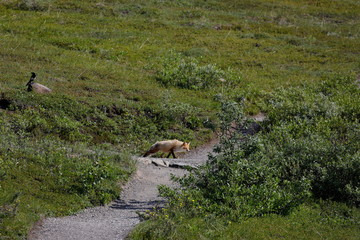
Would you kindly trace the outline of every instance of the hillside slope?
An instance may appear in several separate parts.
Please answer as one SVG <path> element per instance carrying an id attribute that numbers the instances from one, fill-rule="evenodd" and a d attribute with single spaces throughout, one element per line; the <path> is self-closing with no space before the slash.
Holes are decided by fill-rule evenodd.
<path id="1" fill-rule="evenodd" d="M 224 1 L 210 0 L 150 1 L 132 0 L 85 1 L 75 0 L 0 0 L 0 94 L 0 214 L 0 238 L 24 238 L 32 224 L 43 216 L 67 215 L 89 206 L 108 203 L 120 193 L 116 182 L 124 182 L 135 169 L 128 155 L 141 153 L 155 141 L 163 139 L 178 139 L 192 142 L 194 147 L 209 140 L 219 126 L 218 113 L 222 99 L 245 102 L 245 112 L 250 115 L 264 110 L 269 96 L 276 89 L 312 85 L 337 76 L 355 78 L 359 73 L 360 35 L 360 6 L 356 0 L 315 1 L 299 0 L 275 1 L 264 0 Z M 43 95 L 25 91 L 32 71 L 38 75 L 36 81 L 52 89 L 52 93 Z"/>

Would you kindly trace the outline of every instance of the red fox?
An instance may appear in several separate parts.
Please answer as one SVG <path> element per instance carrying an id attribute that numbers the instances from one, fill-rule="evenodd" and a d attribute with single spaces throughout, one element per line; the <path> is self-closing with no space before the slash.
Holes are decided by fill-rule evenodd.
<path id="1" fill-rule="evenodd" d="M 151 146 L 149 150 L 143 155 L 143 157 L 147 157 L 148 155 L 153 154 L 159 151 L 163 152 L 164 153 L 169 153 L 167 157 L 168 159 L 172 154 L 173 158 L 178 158 L 175 156 L 175 152 L 179 152 L 190 151 L 190 141 L 189 143 L 183 142 L 175 139 L 173 140 L 169 140 L 157 142 Z"/>

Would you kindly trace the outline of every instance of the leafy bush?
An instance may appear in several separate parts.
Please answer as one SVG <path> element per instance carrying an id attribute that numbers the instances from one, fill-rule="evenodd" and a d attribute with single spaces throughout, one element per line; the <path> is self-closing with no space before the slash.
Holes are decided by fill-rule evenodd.
<path id="1" fill-rule="evenodd" d="M 204 131 L 209 133 L 203 138 L 210 135 L 208 128 L 215 128 L 214 120 L 209 119 L 209 113 L 205 112 L 199 108 L 183 102 L 175 102 L 169 94 L 159 100 L 157 105 L 150 105 L 141 102 L 132 108 L 126 107 L 126 103 L 120 102 L 116 104 L 106 105 L 102 104 L 92 107 L 87 104 L 81 104 L 70 97 L 58 94 L 54 94 L 46 96 L 41 96 L 29 93 L 14 92 L 12 95 L 8 94 L 6 101 L 10 102 L 6 108 L 14 114 L 4 114 L 8 127 L 18 134 L 23 134 L 37 138 L 49 135 L 68 141 L 73 142 L 110 143 L 125 144 L 132 141 L 141 142 L 142 144 L 164 138 L 177 138 L 190 140 L 194 139 L 196 133 L 204 135 Z M 134 152 L 140 150 L 137 148 L 133 148 Z"/>
<path id="2" fill-rule="evenodd" d="M 231 76 L 232 79 L 227 79 L 230 81 L 238 81 L 239 78 L 218 68 L 216 65 L 212 64 L 201 66 L 196 58 L 189 57 L 184 59 L 180 53 L 170 52 L 170 56 L 163 60 L 163 69 L 159 71 L 156 77 L 157 80 L 166 86 L 173 86 L 186 89 L 197 90 L 209 89 L 220 85 L 220 78 L 227 78 Z"/>
<path id="3" fill-rule="evenodd" d="M 360 167 L 359 154 L 360 147 L 359 142 L 360 130 L 355 107 L 341 107 L 343 103 L 338 101 L 338 95 L 347 94 L 354 98 L 354 105 L 360 104 L 358 95 L 359 91 L 350 79 L 344 78 L 327 81 L 340 81 L 338 89 L 329 90 L 324 86 L 332 84 L 326 82 L 316 86 L 299 88 L 279 89 L 269 96 L 266 108 L 269 117 L 262 125 L 262 130 L 255 135 L 249 134 L 252 122 L 247 119 L 237 103 L 223 103 L 222 110 L 219 115 L 221 134 L 220 143 L 215 149 L 217 154 L 210 157 L 206 164 L 198 169 L 193 169 L 188 176 L 173 179 L 180 183 L 180 188 L 172 189 L 164 186 L 160 186 L 160 194 L 169 199 L 169 206 L 159 214 L 155 214 L 155 218 L 170 218 L 204 216 L 212 214 L 236 221 L 247 217 L 262 216 L 272 213 L 286 215 L 311 198 L 318 199 L 326 199 L 343 202 L 351 206 L 359 206 Z M 329 93 L 324 93 L 325 88 Z M 350 115 L 348 110 L 353 111 Z"/>
<path id="4" fill-rule="evenodd" d="M 187 177 L 177 179 L 181 184 L 182 188 L 177 190 L 172 190 L 162 185 L 159 192 L 170 200 L 170 210 L 177 209 L 181 209 L 192 216 L 210 213 L 226 217 L 227 219 L 238 220 L 247 217 L 260 216 L 271 213 L 286 214 L 303 202 L 304 199 L 309 196 L 310 190 L 309 182 L 305 179 L 298 179 L 295 181 L 285 181 L 279 177 L 278 169 L 262 162 L 261 159 L 254 159 L 250 157 L 259 152 L 261 145 L 261 141 L 256 136 L 246 135 L 243 134 L 244 130 L 250 127 L 251 121 L 247 119 L 236 103 L 224 103 L 220 117 L 222 134 L 219 146 L 215 149 L 218 154 L 214 156 L 210 156 L 206 164 L 193 172 Z"/>
<path id="5" fill-rule="evenodd" d="M 18 7 L 20 10 L 37 11 L 43 11 L 46 9 L 50 7 L 50 6 L 53 1 L 51 0 L 22 0 L 18 3 Z"/>
<path id="6" fill-rule="evenodd" d="M 264 136 L 263 141 L 264 148 L 261 159 L 279 170 L 281 179 L 289 181 L 294 181 L 305 178 L 311 182 L 312 190 L 314 197 L 346 202 L 353 205 L 359 206 L 360 202 L 359 188 L 360 184 L 360 169 L 359 152 L 360 146 L 359 107 L 360 91 L 350 78 L 338 76 L 328 80 L 313 88 L 292 88 L 274 93 L 270 99 L 267 109 L 269 118 L 266 124 L 267 132 Z M 343 96 L 353 99 L 344 105 Z"/>

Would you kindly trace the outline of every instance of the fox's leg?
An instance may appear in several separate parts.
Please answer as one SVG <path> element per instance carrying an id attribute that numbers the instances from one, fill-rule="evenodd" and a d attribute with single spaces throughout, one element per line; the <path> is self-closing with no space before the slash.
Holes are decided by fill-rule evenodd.
<path id="1" fill-rule="evenodd" d="M 176 157 L 173 150 L 170 150 L 169 154 L 168 154 L 167 158 L 171 157 L 169 156 L 172 155 L 174 159 L 175 157 L 176 159 Z"/>
<path id="2" fill-rule="evenodd" d="M 173 158 L 177 158 L 176 157 L 174 153 L 174 151 L 175 150 L 171 149 L 169 154 L 168 154 L 167 158 L 169 158 L 171 154 L 173 157 Z"/>
<path id="3" fill-rule="evenodd" d="M 175 155 L 174 151 L 171 151 L 171 153 L 173 157 L 173 158 L 177 158 Z"/>

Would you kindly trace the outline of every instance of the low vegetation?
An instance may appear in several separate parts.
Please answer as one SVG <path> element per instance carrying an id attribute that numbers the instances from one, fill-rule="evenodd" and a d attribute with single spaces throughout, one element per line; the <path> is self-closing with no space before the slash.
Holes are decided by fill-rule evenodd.
<path id="1" fill-rule="evenodd" d="M 0 147 L 0 239 L 24 239 L 33 223 L 42 217 L 70 214 L 88 206 L 107 203 L 118 195 L 120 183 L 125 181 L 134 169 L 130 155 L 143 153 L 154 141 L 176 138 L 196 146 L 209 140 L 220 127 L 225 134 L 230 120 L 240 120 L 238 126 L 247 126 L 245 116 L 264 111 L 268 117 L 259 134 L 245 137 L 235 131 L 225 135 L 218 149 L 219 155 L 210 158 L 207 166 L 180 181 L 184 188 L 177 199 L 175 190 L 162 188 L 162 193 L 169 198 L 169 214 L 156 213 L 153 219 L 138 227 L 137 235 L 170 238 L 183 230 L 198 239 L 204 226 L 207 238 L 233 237 L 235 232 L 253 235 L 246 224 L 255 223 L 259 226 L 283 222 L 275 236 L 290 237 L 302 230 L 306 239 L 315 232 L 336 236 L 347 233 L 350 237 L 358 213 L 359 117 L 358 90 L 353 84 L 359 73 L 359 17 L 360 7 L 356 0 L 317 1 L 295 0 L 282 1 L 252 0 L 141 1 L 19 0 L 0 0 L 0 71 L 0 136 L 2 143 Z M 32 72 L 36 72 L 38 82 L 52 89 L 52 93 L 45 95 L 27 92 L 25 85 Z M 157 227 L 156 235 L 146 227 L 165 222 L 171 231 Z M 310 226 L 311 217 L 325 220 L 311 226 L 314 231 L 303 231 L 302 226 Z M 266 228 L 252 228 L 267 234 Z"/>
<path id="2" fill-rule="evenodd" d="M 275 214 L 271 214 L 264 216 L 245 219 L 240 223 L 230 221 L 225 218 L 220 218 L 209 215 L 205 217 L 194 217 L 190 218 L 179 215 L 175 218 L 171 217 L 167 218 L 163 218 L 156 221 L 151 221 L 138 225 L 136 229 L 131 235 L 131 239 L 188 239 L 192 240 L 199 239 L 220 239 L 224 240 L 231 239 L 312 239 L 329 239 L 334 240 L 341 239 L 356 240 L 359 233 L 358 227 L 359 211 L 340 204 L 326 202 L 302 205 L 295 211 L 285 216 L 280 216 Z"/>
<path id="3" fill-rule="evenodd" d="M 360 212 L 358 208 L 360 203 L 360 195 L 358 189 L 360 185 L 359 143 L 360 91 L 352 78 L 338 76 L 314 86 L 298 88 L 278 89 L 263 99 L 267 113 L 267 120 L 263 122 L 261 131 L 254 135 L 248 133 L 253 125 L 236 102 L 224 102 L 219 117 L 221 124 L 221 133 L 220 144 L 214 149 L 216 154 L 210 157 L 205 165 L 197 169 L 192 169 L 188 176 L 173 179 L 180 183 L 180 187 L 174 189 L 164 186 L 159 186 L 160 194 L 168 200 L 167 207 L 157 211 L 149 212 L 147 216 L 150 220 L 140 225 L 132 234 L 133 239 L 194 239 L 203 238 L 230 239 L 245 238 L 254 239 L 263 238 L 277 239 L 284 238 L 309 239 L 356 239 L 359 234 Z M 254 223 L 259 229 L 252 227 L 246 229 Z M 352 101 L 343 101 L 347 98 Z"/>
<path id="4" fill-rule="evenodd" d="M 183 56 L 178 53 L 170 52 L 168 57 L 163 59 L 162 68 L 157 75 L 156 79 L 161 83 L 168 87 L 171 86 L 187 89 L 196 90 L 203 90 L 215 88 L 220 86 L 222 82 L 228 81 L 227 86 L 231 85 L 236 86 L 240 83 L 241 79 L 236 73 L 232 73 L 229 68 L 228 71 L 220 70 L 216 65 L 210 64 L 202 66 L 199 65 L 199 62 L 196 58 L 192 57 Z"/>

